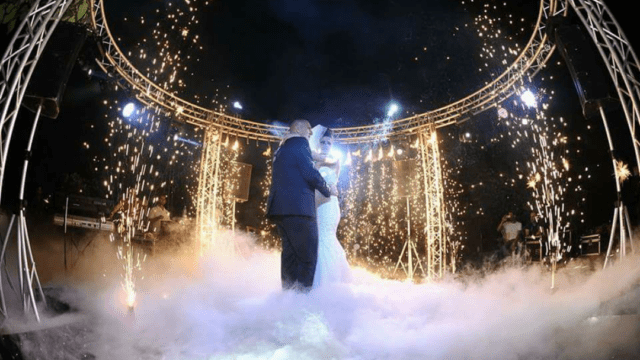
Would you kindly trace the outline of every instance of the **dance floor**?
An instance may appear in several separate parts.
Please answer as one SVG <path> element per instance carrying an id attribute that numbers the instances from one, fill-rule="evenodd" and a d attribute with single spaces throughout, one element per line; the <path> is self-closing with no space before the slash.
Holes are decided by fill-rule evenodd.
<path id="1" fill-rule="evenodd" d="M 134 312 L 126 310 L 121 282 L 122 266 L 115 256 L 113 243 L 101 242 L 91 246 L 70 273 L 46 276 L 45 286 L 52 297 L 70 305 L 71 310 L 58 315 L 44 309 L 41 325 L 15 317 L 4 322 L 2 331 L 18 333 L 23 358 L 70 359 L 553 359 L 638 359 L 640 351 L 640 259 L 633 255 L 604 271 L 589 269 L 577 261 L 558 270 L 552 290 L 550 272 L 537 266 L 507 266 L 489 273 L 453 277 L 434 283 L 415 284 L 383 279 L 355 267 L 352 282 L 315 290 L 307 294 L 281 291 L 279 279 L 279 255 L 258 250 L 246 251 L 239 257 L 212 253 L 199 258 L 184 251 L 160 252 L 144 261 L 136 281 L 137 297 Z M 45 255 L 35 249 L 37 259 Z"/>

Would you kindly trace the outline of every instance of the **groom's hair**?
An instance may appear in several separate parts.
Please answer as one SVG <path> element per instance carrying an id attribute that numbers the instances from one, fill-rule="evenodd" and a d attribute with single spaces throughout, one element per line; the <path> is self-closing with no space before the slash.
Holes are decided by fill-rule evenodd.
<path id="1" fill-rule="evenodd" d="M 302 119 L 296 119 L 291 122 L 289 130 L 290 133 L 299 133 L 299 132 L 302 127 L 306 127 L 309 123 L 308 120 Z"/>

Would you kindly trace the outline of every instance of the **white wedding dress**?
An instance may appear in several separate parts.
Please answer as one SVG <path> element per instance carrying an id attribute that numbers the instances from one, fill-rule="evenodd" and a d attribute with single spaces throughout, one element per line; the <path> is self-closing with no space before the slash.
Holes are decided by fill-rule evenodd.
<path id="1" fill-rule="evenodd" d="M 337 228 L 340 220 L 340 210 L 337 196 L 332 196 L 325 202 L 321 202 L 317 208 L 318 242 L 318 252 L 317 263 L 314 277 L 313 288 L 317 288 L 330 283 L 337 283 L 349 281 L 351 277 L 351 273 L 344 249 L 336 237 Z M 326 167 L 320 167 L 319 171 L 329 186 L 337 184 L 338 180 L 338 176 L 332 168 Z"/>

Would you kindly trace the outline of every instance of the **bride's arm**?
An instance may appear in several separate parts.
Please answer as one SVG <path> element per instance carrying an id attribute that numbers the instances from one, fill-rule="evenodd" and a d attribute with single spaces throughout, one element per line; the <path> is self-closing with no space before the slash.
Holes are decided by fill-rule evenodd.
<path id="1" fill-rule="evenodd" d="M 329 197 L 325 197 L 320 193 L 317 190 L 315 193 L 316 208 L 317 208 L 321 205 L 329 201 L 330 199 Z"/>

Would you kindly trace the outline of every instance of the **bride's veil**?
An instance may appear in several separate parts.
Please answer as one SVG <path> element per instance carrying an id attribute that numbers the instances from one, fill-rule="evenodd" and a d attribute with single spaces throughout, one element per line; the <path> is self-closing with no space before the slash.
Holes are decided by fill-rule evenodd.
<path id="1" fill-rule="evenodd" d="M 309 144 L 312 152 L 318 152 L 319 150 L 320 140 L 327 130 L 327 128 L 321 125 L 316 125 L 312 130 L 312 134 L 309 140 Z"/>

